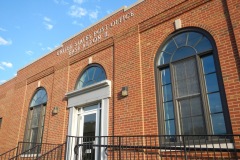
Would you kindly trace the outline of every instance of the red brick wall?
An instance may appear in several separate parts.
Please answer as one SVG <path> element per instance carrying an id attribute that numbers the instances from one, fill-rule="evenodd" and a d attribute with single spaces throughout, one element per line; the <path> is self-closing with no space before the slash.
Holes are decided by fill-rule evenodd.
<path id="1" fill-rule="evenodd" d="M 163 22 L 156 26 L 153 25 L 153 27 L 141 33 L 141 49 L 143 57 L 142 59 L 143 71 L 143 84 L 145 84 L 143 90 L 144 98 L 143 98 L 145 110 L 145 134 L 157 134 L 155 127 L 157 126 L 156 105 L 156 100 L 154 96 L 151 96 L 156 94 L 154 83 L 155 79 L 154 74 L 154 59 L 156 55 L 157 51 L 160 46 L 169 35 L 175 31 L 173 24 L 175 19 L 181 19 L 183 27 L 196 27 L 204 29 L 210 33 L 213 37 L 216 43 L 217 48 L 220 62 L 223 79 L 224 83 L 224 87 L 227 95 L 227 101 L 231 119 L 233 127 L 233 133 L 239 134 L 239 108 L 239 82 L 238 69 L 236 65 L 236 61 L 240 58 L 235 54 L 235 48 L 232 44 L 231 40 L 233 35 L 229 30 L 229 27 L 227 23 L 227 18 L 224 13 L 225 9 L 224 3 L 220 1 L 211 1 L 182 14 L 180 14 Z M 158 18 L 153 19 L 151 23 L 154 24 L 157 20 L 161 21 L 161 16 Z M 142 26 L 148 22 L 143 22 Z M 190 4 L 193 1 L 189 1 Z M 240 43 L 235 43 L 238 45 Z M 140 26 L 141 29 L 141 23 Z"/>
<path id="2" fill-rule="evenodd" d="M 66 92 L 73 91 L 78 77 L 85 67 L 89 66 L 89 57 L 92 57 L 92 63 L 96 63 L 102 65 L 106 72 L 108 78 L 112 83 L 112 97 L 110 98 L 109 117 L 109 135 L 127 135 L 158 134 L 158 124 L 155 82 L 154 67 L 154 61 L 159 47 L 169 35 L 175 31 L 173 24 L 175 19 L 181 19 L 183 27 L 196 27 L 204 29 L 212 35 L 216 43 L 220 62 L 226 96 L 234 134 L 240 133 L 239 84 L 239 66 L 240 62 L 239 57 L 240 32 L 239 13 L 240 2 L 236 0 L 223 1 L 217 0 L 196 0 L 192 1 L 180 0 L 170 0 L 166 1 L 152 0 L 146 0 L 125 11 L 121 10 L 82 33 L 75 36 L 63 43 L 63 47 L 66 47 L 85 36 L 110 23 L 122 16 L 132 12 L 134 16 L 108 30 L 109 37 L 71 56 L 66 53 L 57 56 L 58 49 L 27 66 L 19 71 L 17 77 L 0 86 L 0 116 L 4 118 L 0 132 L 0 154 L 16 146 L 18 141 L 23 141 L 25 126 L 30 101 L 39 84 L 46 89 L 48 96 L 48 102 L 46 108 L 45 126 L 43 136 L 43 142 L 48 143 L 60 143 L 64 142 L 67 131 L 68 123 L 68 118 L 67 101 L 65 97 Z M 126 98 L 121 97 L 120 93 L 123 86 L 128 86 L 129 94 Z M 59 113 L 54 115 L 51 110 L 56 106 L 59 107 Z"/>
<path id="3" fill-rule="evenodd" d="M 4 85 L 1 86 L 0 99 L 0 116 L 3 117 L 0 132 L 0 150 L 3 151 L 7 150 L 13 146 L 16 146 L 18 137 L 18 133 L 20 122 L 20 116 L 16 116 L 20 113 L 21 115 L 21 106 L 19 109 L 18 106 L 14 105 L 13 100 L 13 96 L 15 96 L 14 90 L 14 86 L 16 79 L 14 78 Z M 4 93 L 3 91 L 4 89 Z"/>

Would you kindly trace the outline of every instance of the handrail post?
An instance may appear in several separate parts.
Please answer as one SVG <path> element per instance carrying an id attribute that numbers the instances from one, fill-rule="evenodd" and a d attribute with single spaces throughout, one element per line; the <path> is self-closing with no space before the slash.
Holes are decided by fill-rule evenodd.
<path id="1" fill-rule="evenodd" d="M 119 136 L 119 160 L 121 159 L 121 136 Z"/>
<path id="2" fill-rule="evenodd" d="M 185 160 L 189 159 L 187 158 L 187 154 L 186 147 L 184 134 L 182 137 L 184 149 L 184 156 Z"/>
<path id="3" fill-rule="evenodd" d="M 62 153 L 63 155 L 63 147 L 66 145 L 63 145 L 60 150 L 60 160 L 62 160 L 62 155 L 63 157 Z M 66 144 L 66 142 L 63 143 Z"/>
<path id="4" fill-rule="evenodd" d="M 68 139 L 71 139 L 67 136 L 69 135 L 66 135 L 65 145 L 65 149 L 64 158 L 67 159 L 67 150 L 68 144 L 67 146 L 68 142 Z"/>
<path id="5" fill-rule="evenodd" d="M 237 159 L 238 157 L 238 153 L 236 148 L 239 146 L 236 146 L 236 139 L 240 139 L 240 136 L 236 136 L 235 138 L 234 134 L 231 138 L 233 145 L 233 151 L 234 149 L 233 153 L 234 151 L 234 155 Z M 225 137 L 225 139 L 226 139 L 226 138 Z"/>
<path id="6" fill-rule="evenodd" d="M 16 152 L 14 156 L 16 157 L 16 160 L 18 159 L 18 158 L 17 154 L 18 156 L 19 144 L 21 142 L 18 142 L 17 148 Z"/>
<path id="7" fill-rule="evenodd" d="M 37 148 L 36 153 L 36 159 L 38 159 L 38 155 L 40 154 L 40 150 L 39 146 L 41 146 L 37 144 L 36 150 Z M 33 157 L 34 157 L 34 156 L 33 155 Z"/>

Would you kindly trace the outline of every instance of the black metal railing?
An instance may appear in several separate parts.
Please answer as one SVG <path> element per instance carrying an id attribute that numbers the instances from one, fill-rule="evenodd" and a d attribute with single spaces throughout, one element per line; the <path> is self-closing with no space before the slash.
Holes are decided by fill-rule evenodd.
<path id="1" fill-rule="evenodd" d="M 174 159 L 184 160 L 193 159 L 204 159 L 208 160 L 223 159 L 235 160 L 240 159 L 240 135 L 175 135 L 173 136 L 162 135 L 158 136 L 108 136 L 86 137 L 81 137 L 67 136 L 66 159 L 71 160 L 76 160 L 74 159 L 83 160 L 106 160 L 104 159 L 113 160 L 122 160 L 126 159 L 131 160 L 138 160 L 142 159 L 151 160 L 159 159 L 163 160 Z"/>
<path id="2" fill-rule="evenodd" d="M 17 152 L 18 147 L 16 147 L 0 155 L 0 160 L 6 160 L 11 158 L 15 156 Z"/>
<path id="3" fill-rule="evenodd" d="M 15 160 L 14 158 L 19 157 L 23 158 L 25 157 L 29 159 L 39 159 L 37 158 L 44 154 L 57 147 L 58 146 L 60 145 L 58 144 L 43 143 L 39 143 L 23 142 L 19 142 L 18 145 L 18 154 L 12 159 Z"/>
<path id="4" fill-rule="evenodd" d="M 81 137 L 67 136 L 66 143 L 60 144 L 60 145 L 44 143 L 37 143 L 19 142 L 17 147 L 9 151 L 4 154 L 0 155 L 0 160 L 18 160 L 23 159 L 32 160 L 36 159 L 41 160 L 60 160 L 64 159 L 69 160 L 156 160 L 186 160 L 190 159 L 213 160 L 219 159 L 224 160 L 235 160 L 240 159 L 240 135 L 177 135 L 171 136 L 163 135 L 157 136 L 150 135 L 146 136 L 111 136 Z"/>
<path id="5" fill-rule="evenodd" d="M 48 152 L 59 146 L 58 144 L 40 143 L 23 142 L 19 142 L 17 147 L 9 151 L 4 153 L 5 154 L 0 155 L 0 160 L 16 160 L 25 158 L 29 160 L 33 159 L 37 159 Z"/>
<path id="6" fill-rule="evenodd" d="M 60 160 L 64 159 L 65 154 L 64 156 L 65 147 L 66 143 L 62 143 L 64 144 L 59 145 L 46 153 L 37 158 L 39 160 Z"/>

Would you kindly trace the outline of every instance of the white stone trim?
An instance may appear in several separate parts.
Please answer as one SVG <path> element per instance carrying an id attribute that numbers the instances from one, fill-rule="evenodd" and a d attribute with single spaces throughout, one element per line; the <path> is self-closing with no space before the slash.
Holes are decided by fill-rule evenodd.
<path id="1" fill-rule="evenodd" d="M 212 142 L 213 144 L 209 144 L 205 143 L 192 145 L 185 145 L 186 148 L 199 149 L 214 149 L 212 148 L 217 149 L 234 149 L 234 144 L 232 143 L 222 143 L 218 144 L 216 143 L 215 145 L 214 142 Z M 174 147 L 179 148 L 184 148 L 184 146 L 182 145 L 176 145 L 178 146 L 173 146 L 174 149 Z M 168 149 L 161 149 L 161 151 L 171 151 Z M 183 150 L 175 149 L 170 150 L 173 151 L 181 151 Z M 171 145 L 170 146 L 171 148 Z"/>
<path id="2" fill-rule="evenodd" d="M 112 97 L 111 96 L 111 81 L 107 80 L 105 80 L 100 82 L 83 88 L 78 90 L 72 91 L 67 93 L 66 96 L 68 99 L 68 108 L 79 106 L 86 105 L 89 103 L 100 101 L 103 99 Z"/>

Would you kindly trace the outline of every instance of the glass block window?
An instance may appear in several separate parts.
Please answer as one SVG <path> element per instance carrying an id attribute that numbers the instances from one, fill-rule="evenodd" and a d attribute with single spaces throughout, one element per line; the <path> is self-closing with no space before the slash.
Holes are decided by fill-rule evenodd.
<path id="1" fill-rule="evenodd" d="M 222 84 L 220 72 L 216 72 L 218 68 L 216 64 L 217 60 L 215 57 L 216 53 L 213 46 L 213 41 L 207 33 L 193 30 L 183 31 L 175 34 L 167 40 L 165 44 L 159 49 L 157 63 L 157 79 L 159 106 L 159 111 L 161 134 L 170 135 L 175 135 L 179 134 L 186 135 L 198 135 L 213 134 L 218 135 L 227 133 L 226 124 L 226 118 L 228 114 L 226 111 L 226 104 L 224 94 L 224 90 L 218 86 L 223 86 Z"/>
<path id="2" fill-rule="evenodd" d="M 106 79 L 106 75 L 104 70 L 101 66 L 97 65 L 92 65 L 90 66 L 85 70 L 84 71 L 81 75 L 76 84 L 75 90 L 76 89 L 80 89 L 85 87 L 102 81 Z"/>

